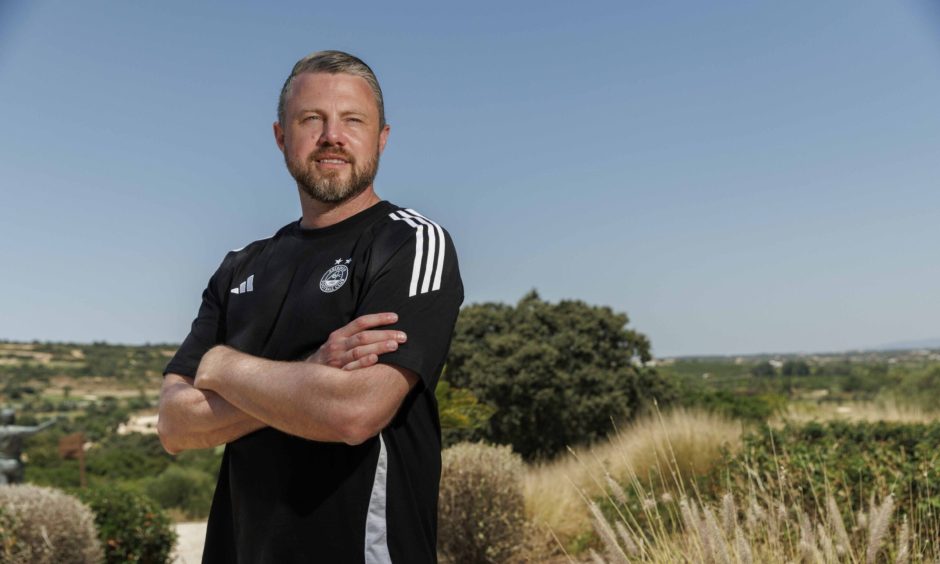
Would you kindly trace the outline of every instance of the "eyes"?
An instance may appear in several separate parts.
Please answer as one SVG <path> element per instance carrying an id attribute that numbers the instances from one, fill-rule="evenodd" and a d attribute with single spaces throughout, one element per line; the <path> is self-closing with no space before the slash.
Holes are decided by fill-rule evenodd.
<path id="1" fill-rule="evenodd" d="M 344 116 L 340 119 L 345 123 L 356 124 L 363 124 L 366 122 L 363 118 L 353 115 L 349 115 L 348 116 Z M 322 116 L 315 114 L 311 114 L 301 119 L 301 123 L 307 123 L 322 122 L 323 120 Z"/>

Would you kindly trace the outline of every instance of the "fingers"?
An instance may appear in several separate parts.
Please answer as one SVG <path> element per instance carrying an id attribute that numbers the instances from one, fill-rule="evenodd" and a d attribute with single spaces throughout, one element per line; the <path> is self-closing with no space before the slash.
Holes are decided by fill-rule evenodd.
<path id="1" fill-rule="evenodd" d="M 350 349 L 343 358 L 343 368 L 347 369 L 346 367 L 359 361 L 359 363 L 356 367 L 360 368 L 371 365 L 376 363 L 379 355 L 397 350 L 399 345 L 398 341 L 392 340 L 387 340 Z M 376 357 L 376 360 L 370 362 L 370 357 Z"/>
<path id="2" fill-rule="evenodd" d="M 369 354 L 361 358 L 342 367 L 342 369 L 348 371 L 357 369 L 364 368 L 371 366 L 377 363 L 378 359 L 378 355 L 374 354 Z"/>
<path id="3" fill-rule="evenodd" d="M 340 337 L 348 337 L 372 328 L 395 323 L 398 319 L 397 313 L 385 312 L 360 316 L 338 330 L 334 331 L 333 335 Z"/>
<path id="4" fill-rule="evenodd" d="M 405 333 L 401 331 L 391 330 L 375 330 L 371 331 L 363 331 L 346 338 L 342 341 L 344 349 L 349 350 L 386 341 L 394 341 L 400 344 L 405 342 L 407 338 Z"/>

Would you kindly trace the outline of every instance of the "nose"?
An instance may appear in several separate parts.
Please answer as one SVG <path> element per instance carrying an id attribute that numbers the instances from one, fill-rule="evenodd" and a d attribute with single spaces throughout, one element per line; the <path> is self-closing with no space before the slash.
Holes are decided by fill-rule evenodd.
<path id="1" fill-rule="evenodd" d="M 326 119 L 323 124 L 319 141 L 320 144 L 327 145 L 344 145 L 344 137 L 341 129 L 341 125 L 338 120 Z"/>

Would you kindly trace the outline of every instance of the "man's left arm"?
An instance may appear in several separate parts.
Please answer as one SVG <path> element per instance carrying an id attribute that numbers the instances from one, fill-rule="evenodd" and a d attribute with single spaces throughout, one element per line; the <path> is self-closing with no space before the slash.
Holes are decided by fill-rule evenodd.
<path id="1" fill-rule="evenodd" d="M 418 376 L 408 369 L 388 364 L 381 364 L 349 371 L 309 362 L 282 362 L 256 357 L 225 346 L 216 346 L 205 353 L 196 375 L 195 387 L 213 391 L 244 412 L 273 427 L 289 434 L 319 441 L 358 444 L 376 435 L 390 423 L 408 392 L 418 381 Z"/>

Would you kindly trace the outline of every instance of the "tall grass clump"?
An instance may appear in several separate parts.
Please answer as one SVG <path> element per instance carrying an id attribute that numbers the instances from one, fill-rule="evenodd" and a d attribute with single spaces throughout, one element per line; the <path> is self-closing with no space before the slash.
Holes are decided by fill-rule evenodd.
<path id="1" fill-rule="evenodd" d="M 723 416 L 699 410 L 676 409 L 663 414 L 655 413 L 616 431 L 604 442 L 572 451 L 570 455 L 543 464 L 530 467 L 525 476 L 525 493 L 527 512 L 533 523 L 550 529 L 566 549 L 577 550 L 593 539 L 591 512 L 583 500 L 600 498 L 608 491 L 611 480 L 625 485 L 637 481 L 643 486 L 644 496 L 637 498 L 631 488 L 624 488 L 620 495 L 629 495 L 634 503 L 648 503 L 651 498 L 676 499 L 687 486 L 708 487 L 706 481 L 726 462 L 728 453 L 736 452 L 741 446 L 742 428 L 740 423 Z"/>
<path id="2" fill-rule="evenodd" d="M 492 446 L 481 443 L 460 443 L 443 451 L 439 503 L 439 551 L 445 560 L 465 564 L 499 563 L 508 561 L 524 543 L 526 530 L 525 511 L 522 488 L 523 462 L 508 446 Z"/>
<path id="3" fill-rule="evenodd" d="M 98 538 L 94 515 L 89 508 L 70 495 L 55 489 L 24 484 L 0 486 L 0 556 L 1 562 L 39 564 L 56 564 L 64 562 L 98 564 L 103 558 L 102 548 Z"/>
<path id="4" fill-rule="evenodd" d="M 613 493 L 609 499 L 614 511 L 603 511 L 597 502 L 589 501 L 596 533 L 601 540 L 600 552 L 590 549 L 592 560 L 599 562 L 686 562 L 746 564 L 757 563 L 881 563 L 936 562 L 940 557 L 936 544 L 937 536 L 916 536 L 907 516 L 900 513 L 891 494 L 880 500 L 871 499 L 868 508 L 845 519 L 845 508 L 839 506 L 832 494 L 826 494 L 812 513 L 805 511 L 801 504 L 790 499 L 786 492 L 769 493 L 737 492 L 728 490 L 719 502 L 704 502 L 693 497 L 681 497 L 673 508 L 647 508 L 645 518 L 651 527 L 637 527 L 637 515 L 624 505 L 618 505 Z"/>
<path id="5" fill-rule="evenodd" d="M 722 489 L 716 496 L 691 484 L 684 484 L 678 457 L 668 462 L 668 472 L 678 480 L 678 496 L 655 495 L 655 482 L 645 482 L 638 476 L 619 481 L 603 468 L 599 469 L 608 489 L 599 497 L 586 490 L 581 491 L 599 543 L 590 549 L 590 557 L 597 562 L 652 562 L 759 563 L 810 562 L 829 563 L 936 562 L 940 558 L 940 521 L 937 508 L 935 444 L 940 429 L 930 425 L 876 424 L 832 422 L 828 427 L 817 424 L 788 428 L 777 436 L 769 427 L 748 436 L 745 449 L 730 459 L 721 479 Z"/>

